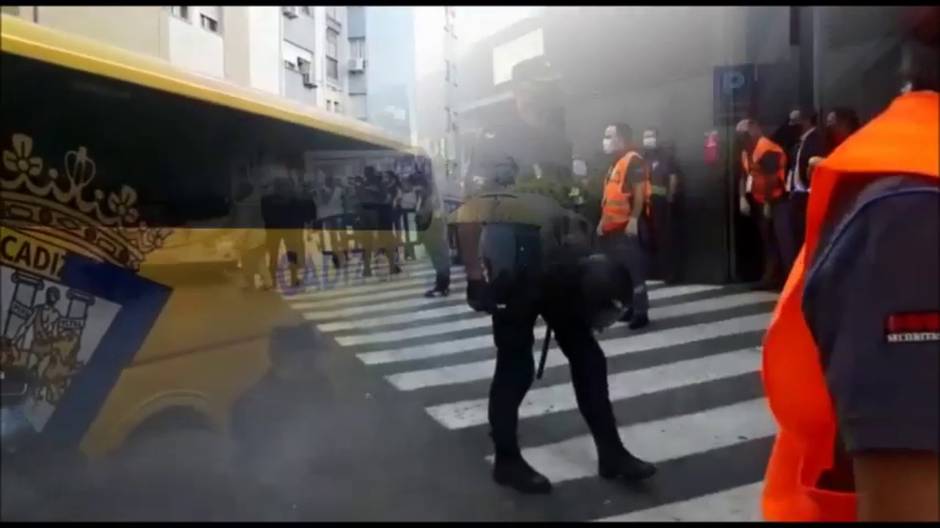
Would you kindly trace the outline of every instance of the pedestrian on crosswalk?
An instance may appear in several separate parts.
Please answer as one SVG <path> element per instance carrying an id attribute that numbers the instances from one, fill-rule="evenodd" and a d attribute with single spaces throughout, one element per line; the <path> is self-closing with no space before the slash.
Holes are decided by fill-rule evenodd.
<path id="1" fill-rule="evenodd" d="M 552 483 L 527 463 L 520 450 L 517 433 L 520 406 L 533 382 L 535 371 L 532 349 L 534 342 L 533 329 L 539 315 L 547 322 L 569 362 L 579 410 L 590 428 L 598 454 L 598 473 L 605 478 L 644 479 L 653 475 L 656 467 L 634 456 L 622 445 L 608 391 L 606 360 L 592 330 L 610 325 L 622 316 L 631 300 L 615 298 L 629 290 L 603 279 L 621 277 L 619 269 L 603 256 L 590 257 L 591 228 L 584 218 L 564 208 L 555 197 L 568 195 L 571 184 L 571 158 L 550 65 L 540 58 L 519 62 L 512 70 L 517 112 L 510 127 L 497 127 L 483 136 L 484 144 L 473 150 L 480 159 L 471 160 L 484 192 L 470 197 L 454 214 L 462 256 L 467 272 L 467 301 L 473 309 L 490 313 L 497 358 L 489 394 L 488 415 L 495 452 L 493 477 L 496 482 L 524 493 L 548 493 Z"/>
<path id="2" fill-rule="evenodd" d="M 431 259 L 435 270 L 435 280 L 434 287 L 425 293 L 425 297 L 447 297 L 450 292 L 450 256 L 447 235 L 447 225 L 442 203 L 432 174 L 430 160 L 425 156 L 416 156 L 416 171 L 412 177 L 417 199 L 415 221 L 419 241 L 424 247 Z"/>

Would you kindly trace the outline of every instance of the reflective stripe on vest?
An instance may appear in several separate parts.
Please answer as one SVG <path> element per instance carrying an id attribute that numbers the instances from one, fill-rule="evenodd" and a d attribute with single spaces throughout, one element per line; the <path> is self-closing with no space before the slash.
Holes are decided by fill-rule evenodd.
<path id="1" fill-rule="evenodd" d="M 786 154 L 781 147 L 767 138 L 762 136 L 758 140 L 752 153 L 748 155 L 747 151 L 742 151 L 741 161 L 746 176 L 750 176 L 752 180 L 750 191 L 757 203 L 762 204 L 766 202 L 768 192 L 771 199 L 777 199 L 783 194 L 785 183 Z M 766 152 L 776 152 L 780 154 L 778 167 L 774 174 L 765 174 L 760 168 L 758 162 Z"/>
<path id="2" fill-rule="evenodd" d="M 627 171 L 631 161 L 635 158 L 643 159 L 638 153 L 631 151 L 624 156 L 614 165 L 606 182 L 602 202 L 601 230 L 605 234 L 625 230 L 630 220 L 632 209 L 632 189 L 623 190 L 623 183 L 627 175 Z M 645 170 L 644 184 L 645 194 L 644 212 L 649 215 L 650 177 L 648 166 Z"/>
<path id="3" fill-rule="evenodd" d="M 913 92 L 897 98 L 888 109 L 840 145 L 814 172 L 814 187 L 809 199 L 806 223 L 805 241 L 789 276 L 764 339 L 762 377 L 769 404 L 779 429 L 767 469 L 762 500 L 763 515 L 767 521 L 850 521 L 856 520 L 856 499 L 854 493 L 828 491 L 817 487 L 820 476 L 832 467 L 836 433 L 836 420 L 819 353 L 802 313 L 802 297 L 808 266 L 816 252 L 820 235 L 834 191 L 845 181 L 861 182 L 899 174 L 922 176 L 934 185 L 938 184 L 938 148 L 938 92 Z"/>

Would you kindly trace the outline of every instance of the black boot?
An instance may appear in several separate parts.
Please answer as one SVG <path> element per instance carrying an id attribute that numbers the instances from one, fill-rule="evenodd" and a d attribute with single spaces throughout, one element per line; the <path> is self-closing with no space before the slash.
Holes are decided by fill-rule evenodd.
<path id="1" fill-rule="evenodd" d="M 646 326 L 650 323 L 648 315 L 644 315 L 636 316 L 631 319 L 628 326 L 631 330 L 634 330 L 642 328 Z"/>
<path id="2" fill-rule="evenodd" d="M 628 323 L 632 321 L 634 314 L 633 308 L 631 307 L 624 312 L 620 319 L 621 322 L 626 322 Z"/>
<path id="3" fill-rule="evenodd" d="M 512 488 L 522 493 L 531 494 L 545 494 L 550 492 L 552 488 L 551 482 L 547 478 L 536 471 L 519 455 L 503 456 L 497 454 L 494 461 L 493 478 L 496 483 Z"/>
<path id="4" fill-rule="evenodd" d="M 450 281 L 448 275 L 437 273 L 435 281 L 435 287 L 425 293 L 425 297 L 430 298 L 436 297 L 438 296 L 445 297 L 449 296 L 449 285 Z"/>
<path id="5" fill-rule="evenodd" d="M 636 481 L 645 479 L 653 476 L 656 472 L 656 467 L 652 464 L 641 460 L 637 458 L 624 448 L 622 448 L 611 453 L 600 455 L 598 464 L 599 474 L 602 478 L 607 479 L 622 478 L 626 480 Z"/>

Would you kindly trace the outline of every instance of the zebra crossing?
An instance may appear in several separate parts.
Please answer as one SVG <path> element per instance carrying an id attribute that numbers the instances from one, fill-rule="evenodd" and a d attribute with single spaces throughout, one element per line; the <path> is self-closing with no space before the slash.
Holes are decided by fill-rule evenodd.
<path id="1" fill-rule="evenodd" d="M 660 474 L 651 481 L 676 482 L 673 492 L 653 493 L 641 500 L 605 501 L 604 508 L 586 508 L 580 520 L 616 521 L 655 520 L 758 521 L 759 484 L 775 428 L 760 387 L 760 341 L 777 297 L 772 293 L 746 291 L 734 286 L 702 285 L 666 285 L 652 281 L 650 288 L 652 326 L 636 333 L 619 323 L 597 336 L 608 359 L 610 394 L 625 445 L 640 457 L 662 465 Z M 489 316 L 471 311 L 464 302 L 465 276 L 461 269 L 453 268 L 450 298 L 423 298 L 434 276 L 427 261 L 405 263 L 403 278 L 326 289 L 314 288 L 283 294 L 286 302 L 325 335 L 400 392 L 419 398 L 428 416 L 452 434 L 486 435 L 488 386 L 495 364 Z M 520 407 L 520 431 L 525 459 L 562 489 L 597 486 L 595 445 L 579 414 L 564 355 L 556 346 L 551 346 L 543 379 L 535 382 Z M 668 474 L 686 467 L 716 467 L 718 476 Z M 538 321 L 533 356 L 540 355 L 545 323 Z M 722 472 L 730 460 L 736 469 Z M 493 463 L 489 455 L 480 464 Z"/>

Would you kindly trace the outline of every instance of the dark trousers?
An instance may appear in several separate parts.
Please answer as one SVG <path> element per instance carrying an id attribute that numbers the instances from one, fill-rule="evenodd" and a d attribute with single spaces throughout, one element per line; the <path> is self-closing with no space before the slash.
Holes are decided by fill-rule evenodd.
<path id="1" fill-rule="evenodd" d="M 493 315 L 493 333 L 497 351 L 496 367 L 490 390 L 488 414 L 496 453 L 505 456 L 515 456 L 519 454 L 517 434 L 519 407 L 534 380 L 533 329 L 539 310 L 511 312 L 501 311 Z M 554 306 L 542 310 L 542 316 L 552 328 L 556 340 L 570 364 L 571 376 L 579 409 L 590 429 L 600 456 L 623 449 L 609 397 L 606 362 L 603 352 L 586 323 L 569 310 Z"/>
<path id="2" fill-rule="evenodd" d="M 447 236 L 447 226 L 443 219 L 433 217 L 427 229 L 418 231 L 418 242 L 424 245 L 426 251 L 430 257 L 436 273 L 435 286 L 436 290 L 441 291 L 449 289 L 450 283 L 450 272 L 451 262 Z"/>
<path id="3" fill-rule="evenodd" d="M 649 306 L 648 292 L 646 283 L 650 258 L 647 249 L 641 241 L 640 237 L 632 237 L 622 233 L 611 233 L 600 237 L 600 248 L 607 256 L 630 276 L 633 290 L 623 297 L 632 298 L 631 306 L 635 316 L 642 316 L 647 315 Z"/>
<path id="4" fill-rule="evenodd" d="M 397 224 L 398 234 L 404 247 L 404 252 L 406 260 L 414 260 L 416 257 L 414 250 L 415 245 L 411 238 L 411 223 L 410 219 L 415 213 L 414 209 L 406 209 L 400 208 L 396 210 L 397 212 Z"/>
<path id="5" fill-rule="evenodd" d="M 305 264 L 305 246 L 303 229 L 299 227 L 287 229 L 267 229 L 265 247 L 270 260 L 268 266 L 273 279 L 276 275 L 275 271 L 278 266 L 278 260 L 281 241 L 283 240 L 292 282 L 298 282 L 300 278 L 298 273 L 300 265 Z"/>
<path id="6" fill-rule="evenodd" d="M 769 205 L 770 211 L 769 219 L 764 211 L 765 205 L 757 205 L 752 208 L 752 216 L 757 224 L 760 233 L 764 255 L 761 282 L 765 283 L 780 284 L 783 279 L 783 268 L 779 235 L 784 232 L 783 227 L 788 216 L 786 209 L 788 205 L 786 200 L 779 200 Z M 789 228 L 787 225 L 787 233 Z"/>
<path id="7" fill-rule="evenodd" d="M 355 228 L 357 233 L 356 238 L 362 250 L 362 257 L 364 262 L 363 271 L 364 276 L 370 276 L 372 272 L 372 260 L 377 253 L 385 253 L 393 270 L 398 266 L 398 241 L 393 231 L 395 222 L 394 213 L 391 204 L 365 204 L 359 215 L 359 219 Z"/>
<path id="8" fill-rule="evenodd" d="M 783 260 L 788 272 L 791 268 L 804 242 L 806 222 L 806 218 L 809 194 L 804 192 L 795 192 L 790 194 L 789 203 L 789 221 L 791 236 L 791 243 L 789 248 L 784 251 Z"/>

